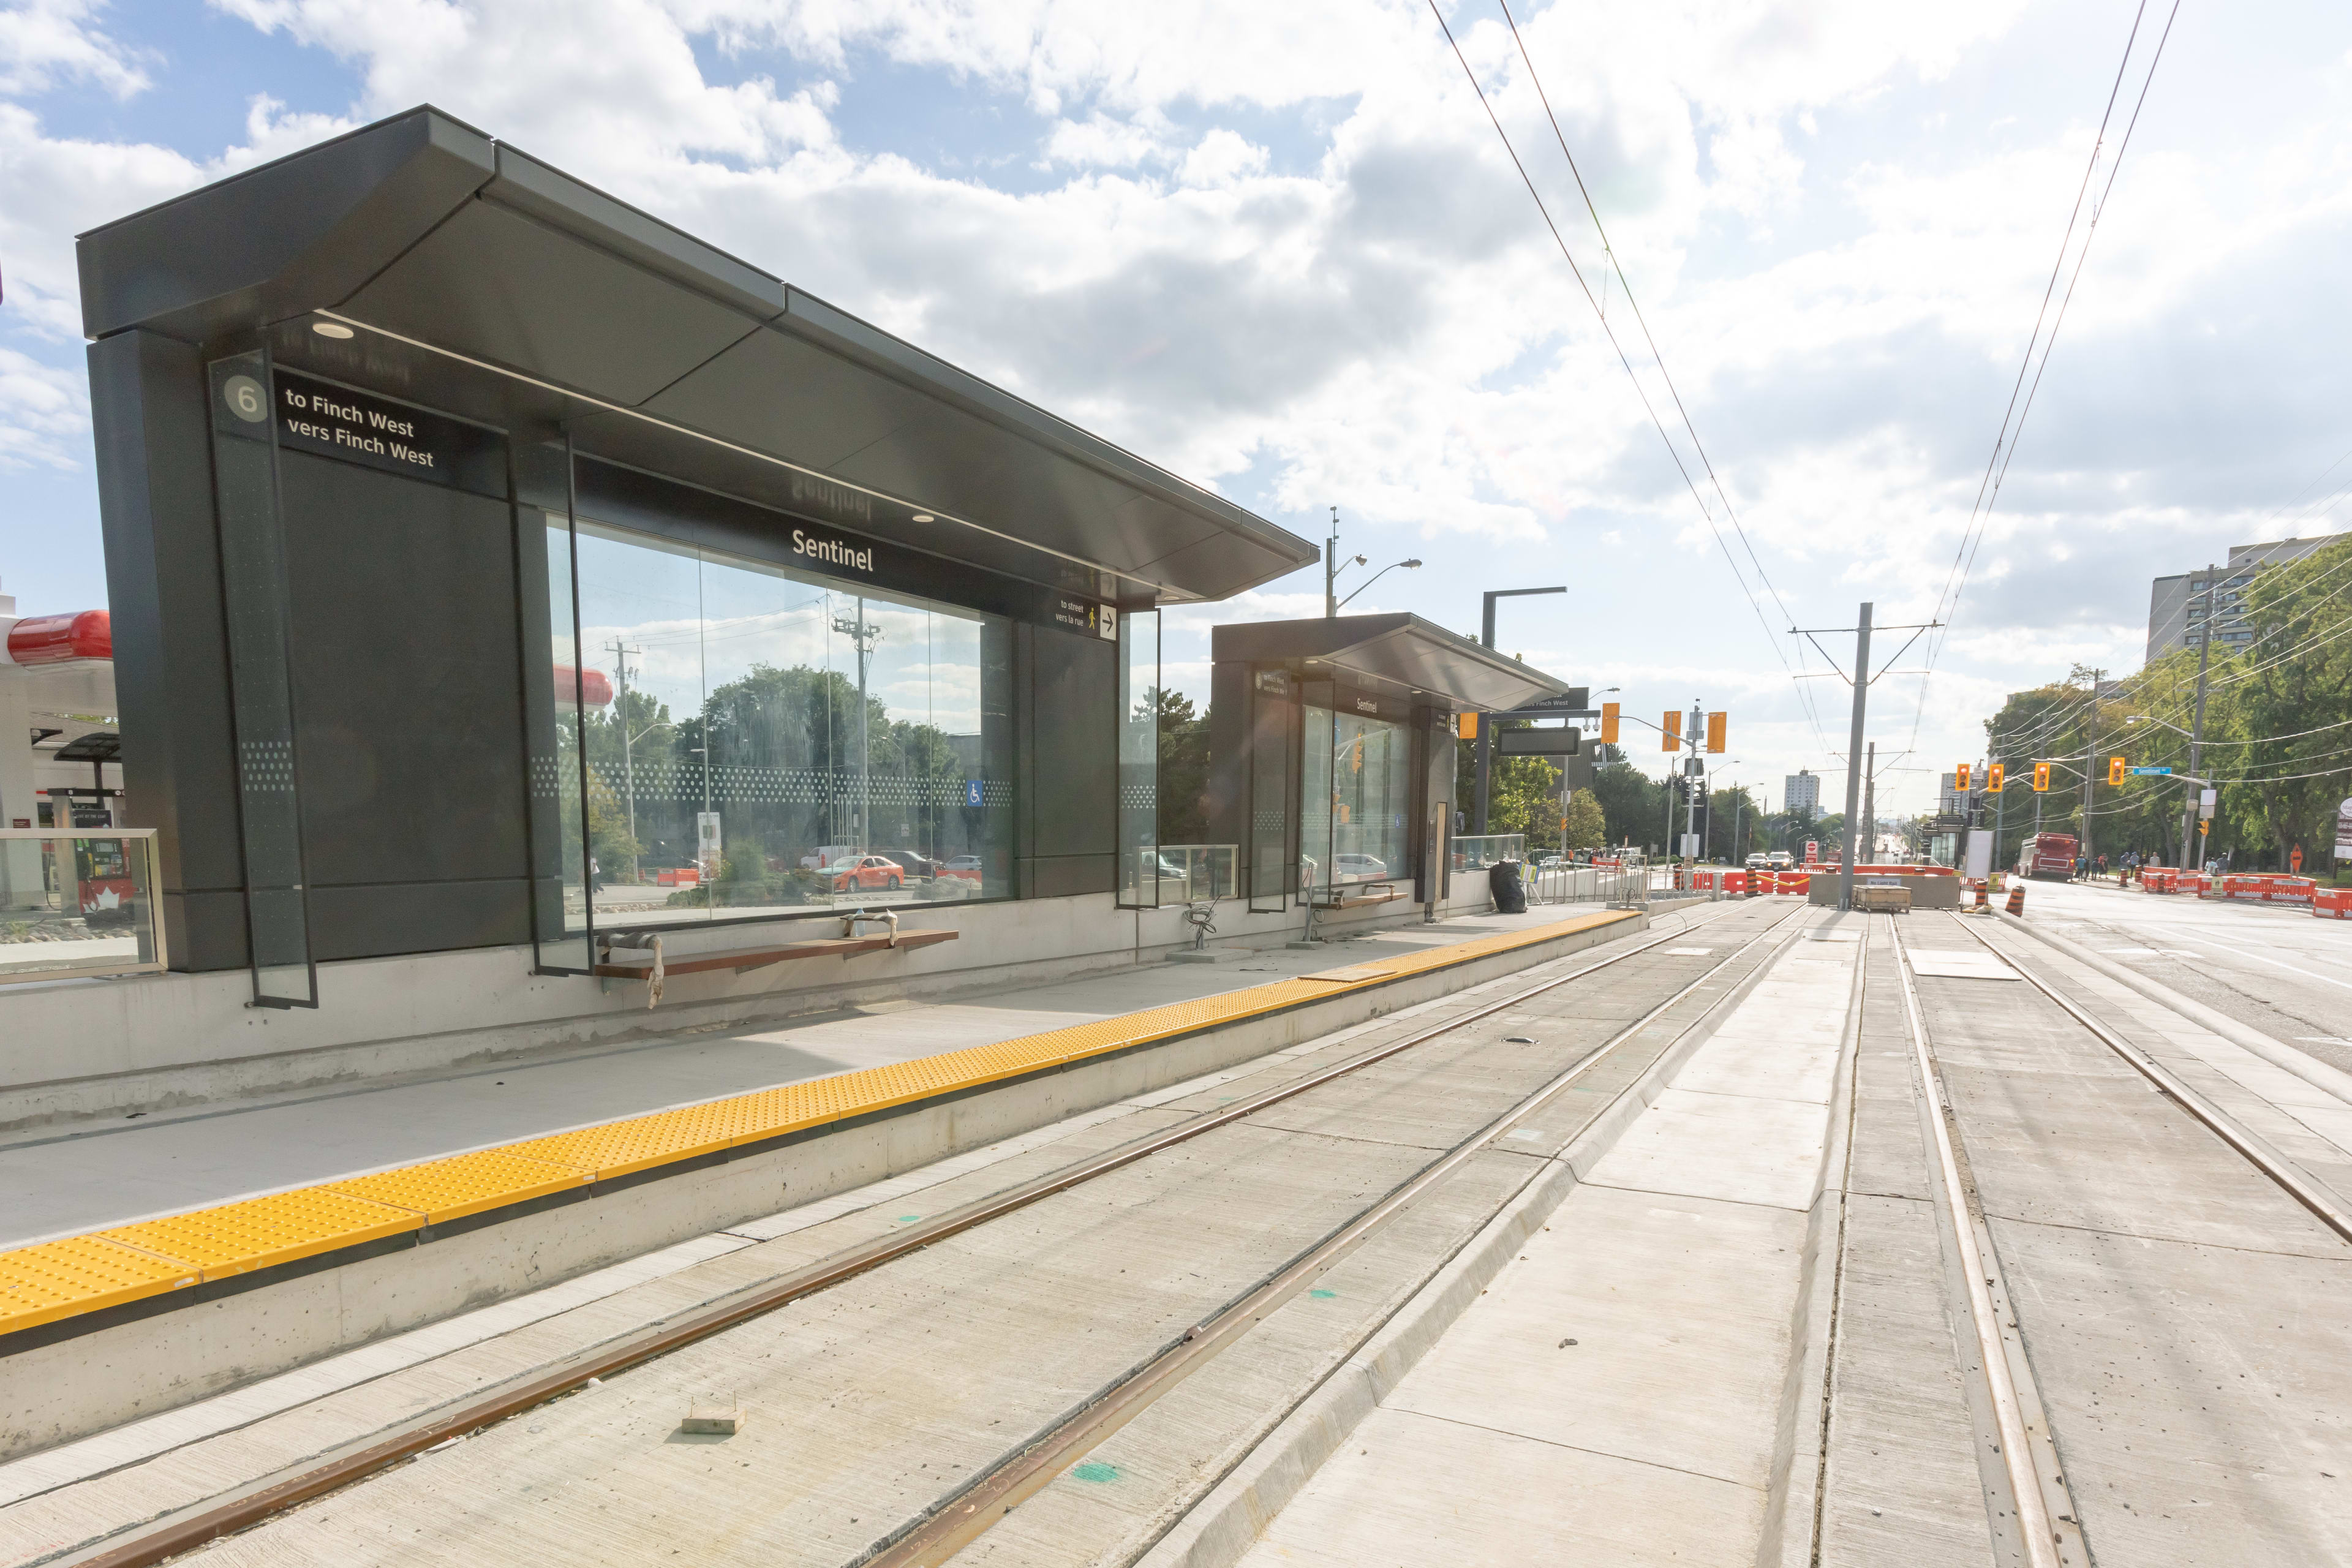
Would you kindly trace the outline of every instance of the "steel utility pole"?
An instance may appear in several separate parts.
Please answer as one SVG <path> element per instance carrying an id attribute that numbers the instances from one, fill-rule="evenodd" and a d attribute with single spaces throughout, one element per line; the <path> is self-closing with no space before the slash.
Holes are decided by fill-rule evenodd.
<path id="1" fill-rule="evenodd" d="M 1692 851 L 1692 841 L 1697 834 L 1697 800 L 1700 780 L 1704 775 L 1686 763 L 1682 763 L 1686 790 L 1686 824 L 1683 847 L 1695 862 L 1702 857 Z M 1699 729 L 1704 721 L 1701 704 L 1695 699 L 1687 732 L 1690 749 L 1690 762 L 1696 763 L 1699 757 Z"/>
<path id="2" fill-rule="evenodd" d="M 1478 728 L 1475 773 L 1474 835 L 1483 837 L 1487 832 L 1494 714 L 1483 714 Z M 1486 592 L 1483 596 L 1481 644 L 1491 651 L 1496 646 L 1496 608 L 1498 598 L 1567 593 L 1565 585 L 1538 588 Z"/>
<path id="3" fill-rule="evenodd" d="M 2097 752 L 2096 736 L 2098 693 L 2105 671 L 2095 669 L 2091 672 L 2091 696 L 2085 728 L 2085 751 L 2083 773 L 2082 827 L 2078 855 L 2084 866 L 2085 878 L 2090 877 L 2093 859 L 2093 781 Z"/>
<path id="4" fill-rule="evenodd" d="M 1865 821 L 1868 837 L 1866 852 L 1873 864 L 1875 858 L 1874 768 L 1874 742 L 1868 742 L 1865 751 L 1866 760 L 1864 779 L 1863 816 Z"/>
<path id="5" fill-rule="evenodd" d="M 1873 604 L 1865 601 L 1859 606 L 1849 750 L 1845 815 L 1845 843 L 1839 880 L 1839 909 L 1851 910 L 1853 869 L 1857 854 L 1867 689 L 1870 683 L 1869 666 Z"/>
<path id="6" fill-rule="evenodd" d="M 2204 613 L 2200 638 L 2200 658 L 2188 773 L 2193 775 L 2201 775 L 2201 732 L 2206 706 L 2208 675 L 2213 620 L 2212 606 L 2219 574 L 2218 567 L 2209 564 L 2206 581 Z M 2190 856 L 2195 846 L 2200 784 L 2191 783 L 2184 801 L 2179 867 L 2185 869 L 2193 864 Z"/>
<path id="7" fill-rule="evenodd" d="M 857 657 L 859 776 L 858 848 L 861 855 L 871 851 L 871 791 L 868 699 L 867 694 L 870 658 L 874 647 L 883 638 L 884 627 L 865 620 L 866 602 L 862 595 L 856 598 L 856 616 L 833 618 L 833 631 L 851 638 Z"/>
<path id="8" fill-rule="evenodd" d="M 2001 788 L 1994 794 L 1993 869 L 2000 870 L 2002 860 L 2001 842 L 2005 810 L 2005 799 L 2007 778 L 2004 765 Z M 1989 761 L 1999 762 L 1997 737 L 1994 743 L 1989 745 Z"/>
<path id="9" fill-rule="evenodd" d="M 1326 618 L 1337 618 L 1336 584 L 1337 558 L 1339 537 L 1339 522 L 1336 505 L 1329 507 L 1331 517 L 1330 531 L 1324 552 L 1326 588 Z"/>

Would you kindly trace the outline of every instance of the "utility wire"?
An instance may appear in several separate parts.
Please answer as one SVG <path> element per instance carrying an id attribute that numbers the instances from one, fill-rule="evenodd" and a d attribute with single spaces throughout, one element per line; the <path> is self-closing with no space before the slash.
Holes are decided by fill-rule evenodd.
<path id="1" fill-rule="evenodd" d="M 1789 668 L 1787 656 L 1747 580 L 1678 447 L 1675 444 L 1615 331 L 1608 321 L 1544 200 L 1435 1 L 1429 0 L 1430 8 L 1474 91 L 1586 299 L 1592 307 L 1602 329 L 1675 467 L 1700 510 L 1717 542 L 1785 669 Z M 1812 719 L 1818 733 L 1819 719 Z"/>
<path id="2" fill-rule="evenodd" d="M 1933 618 L 1947 625 L 1928 648 L 1914 727 L 1914 743 L 1925 710 L 1933 670 L 1951 634 L 1951 626 L 1990 517 L 1990 511 L 2018 441 L 2095 234 L 2097 218 L 2106 204 L 2179 7 L 2175 0 L 2098 202 L 2092 209 L 2091 225 L 2046 339 L 2042 331 L 2079 220 L 2145 16 L 2147 0 L 2140 0 L 2069 221 L 1990 456 L 1951 569 Z M 2037 345 L 2041 349 L 2040 369 L 2034 369 Z"/>

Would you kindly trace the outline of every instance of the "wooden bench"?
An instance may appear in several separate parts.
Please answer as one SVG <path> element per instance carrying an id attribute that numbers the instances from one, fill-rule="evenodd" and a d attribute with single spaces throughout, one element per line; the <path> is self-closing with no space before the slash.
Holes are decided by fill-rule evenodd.
<path id="1" fill-rule="evenodd" d="M 1317 901 L 1317 908 L 1334 910 L 1346 910 L 1370 906 L 1395 900 L 1404 896 L 1392 884 L 1376 882 L 1357 885 L 1344 895 L 1328 897 Z M 1339 889 L 1334 889 L 1331 893 L 1338 895 Z"/>

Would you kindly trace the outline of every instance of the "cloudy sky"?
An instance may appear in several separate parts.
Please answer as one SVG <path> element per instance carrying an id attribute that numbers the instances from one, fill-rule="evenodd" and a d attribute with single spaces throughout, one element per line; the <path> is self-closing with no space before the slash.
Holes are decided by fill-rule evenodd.
<path id="1" fill-rule="evenodd" d="M 1407 609 L 1475 633 L 1480 589 L 1566 583 L 1570 596 L 1506 605 L 1501 646 L 1650 715 L 1696 700 L 1731 711 L 1731 778 L 1766 784 L 1801 765 L 1843 778 L 1847 689 L 1786 626 L 1844 627 L 1866 598 L 1882 624 L 1929 619 L 1951 572 L 2137 13 L 2137 0 L 1886 5 L 1882 0 L 1556 0 L 1519 10 L 1526 46 L 1716 477 L 1702 510 L 1643 409 L 1643 391 L 1697 463 L 1612 277 L 1606 322 L 1635 348 L 1636 391 L 1424 1 L 840 0 L 223 0 L 142 5 L 12 0 L 0 10 L 0 582 L 29 614 L 104 603 L 71 240 L 77 231 L 364 121 L 428 101 L 1309 536 L 1339 508 L 1344 552 L 1428 564 L 1385 576 L 1353 608 Z M 2352 7 L 2185 0 L 2099 223 L 2023 435 L 1929 678 L 1890 673 L 1872 693 L 1885 805 L 1931 801 L 1933 772 L 1976 752 L 1999 694 L 2092 663 L 2123 673 L 2141 661 L 2149 581 L 2242 542 L 2352 527 L 2332 497 L 2351 477 L 2352 338 L 2343 302 L 2352 192 Z M 1597 292 L 1601 247 L 1495 0 L 1440 0 L 1465 54 Z M 1171 677 L 1204 693 L 1209 623 L 1320 611 L 1319 569 L 1171 620 Z M 2150 0 L 2092 190 L 2105 184 L 2170 0 Z"/>

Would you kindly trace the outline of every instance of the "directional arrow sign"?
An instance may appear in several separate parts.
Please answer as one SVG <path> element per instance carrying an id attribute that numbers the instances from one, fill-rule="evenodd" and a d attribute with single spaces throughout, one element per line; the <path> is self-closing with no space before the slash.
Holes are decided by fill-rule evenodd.
<path id="1" fill-rule="evenodd" d="M 2157 775 L 2163 776 L 2169 776 L 2173 771 L 2169 765 L 2164 766 L 2137 766 L 2127 769 L 2128 773 L 2135 776 Z"/>

